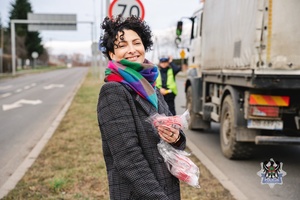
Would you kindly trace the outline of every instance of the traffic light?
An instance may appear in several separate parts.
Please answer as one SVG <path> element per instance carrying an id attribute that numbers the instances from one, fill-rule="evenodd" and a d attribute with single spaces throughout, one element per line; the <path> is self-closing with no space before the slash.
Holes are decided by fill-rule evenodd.
<path id="1" fill-rule="evenodd" d="M 183 22 L 182 21 L 178 21 L 177 24 L 176 34 L 177 36 L 181 36 L 182 32 L 182 28 Z"/>

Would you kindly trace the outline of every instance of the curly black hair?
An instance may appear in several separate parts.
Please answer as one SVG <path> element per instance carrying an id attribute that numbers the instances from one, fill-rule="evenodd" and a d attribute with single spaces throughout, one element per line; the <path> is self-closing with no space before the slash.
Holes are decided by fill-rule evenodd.
<path id="1" fill-rule="evenodd" d="M 152 33 L 150 28 L 146 23 L 146 22 L 142 20 L 138 17 L 136 16 L 132 16 L 125 18 L 124 18 L 120 15 L 119 14 L 116 18 L 112 17 L 113 18 L 105 17 L 105 18 L 101 25 L 101 27 L 104 31 L 104 35 L 100 36 L 99 48 L 104 55 L 110 60 L 109 52 L 114 52 L 115 41 L 117 40 L 117 36 L 118 32 L 122 32 L 124 35 L 124 29 L 127 30 L 132 30 L 136 32 L 139 36 L 140 37 L 145 48 L 146 52 L 150 50 L 153 45 L 152 37 Z"/>

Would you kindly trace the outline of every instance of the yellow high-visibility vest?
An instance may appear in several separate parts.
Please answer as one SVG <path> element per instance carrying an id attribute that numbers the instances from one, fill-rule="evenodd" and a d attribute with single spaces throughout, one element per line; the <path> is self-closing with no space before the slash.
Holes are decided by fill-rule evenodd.
<path id="1" fill-rule="evenodd" d="M 176 96 L 178 92 L 177 90 L 177 86 L 174 78 L 173 69 L 171 68 L 169 68 L 167 72 L 167 89 L 170 89 Z M 160 72 L 159 70 L 159 74 L 156 80 L 156 87 L 161 88 L 162 86 L 162 81 Z"/>

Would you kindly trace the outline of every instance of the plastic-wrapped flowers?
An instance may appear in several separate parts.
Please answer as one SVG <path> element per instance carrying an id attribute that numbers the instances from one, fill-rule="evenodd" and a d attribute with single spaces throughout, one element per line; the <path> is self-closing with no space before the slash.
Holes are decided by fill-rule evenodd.
<path id="1" fill-rule="evenodd" d="M 188 157 L 190 154 L 183 150 L 179 150 L 174 148 L 173 146 L 161 139 L 157 146 L 159 151 L 165 162 L 171 174 L 172 174 L 180 180 L 196 188 L 200 188 L 199 181 L 200 172 L 198 167 Z M 150 121 L 154 127 L 160 126 L 161 125 L 170 126 L 177 129 L 182 129 L 187 128 L 189 117 L 189 112 L 185 111 L 182 115 L 171 116 L 167 116 L 156 114 L 150 117 Z"/>

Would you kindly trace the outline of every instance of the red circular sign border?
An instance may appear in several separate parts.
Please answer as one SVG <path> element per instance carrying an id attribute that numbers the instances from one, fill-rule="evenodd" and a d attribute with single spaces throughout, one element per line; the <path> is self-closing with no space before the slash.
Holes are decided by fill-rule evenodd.
<path id="1" fill-rule="evenodd" d="M 143 21 L 144 20 L 145 12 L 144 7 L 141 1 L 140 0 L 136 0 L 139 5 L 140 5 L 142 12 L 142 16 L 140 17 Z M 112 9 L 114 5 L 118 0 L 112 0 L 114 1 L 110 4 L 109 8 L 108 17 L 111 18 L 112 18 Z"/>

